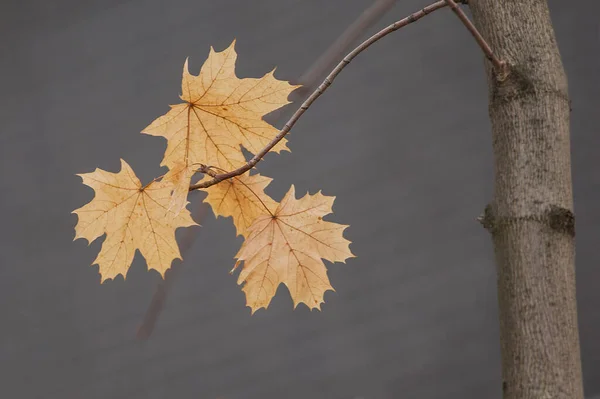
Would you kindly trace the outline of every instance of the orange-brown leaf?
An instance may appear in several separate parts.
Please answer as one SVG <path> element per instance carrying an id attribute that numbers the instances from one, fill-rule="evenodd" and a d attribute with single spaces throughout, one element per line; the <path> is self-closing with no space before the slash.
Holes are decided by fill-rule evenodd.
<path id="1" fill-rule="evenodd" d="M 121 274 L 125 277 L 138 248 L 148 263 L 148 269 L 156 269 L 162 276 L 175 258 L 182 259 L 175 238 L 175 229 L 195 225 L 187 209 L 183 209 L 177 214 L 170 210 L 171 194 L 174 187 L 173 175 L 168 174 L 160 181 L 154 181 L 144 187 L 126 161 L 121 160 L 121 169 L 117 174 L 98 169 L 93 172 L 79 175 L 83 178 L 83 183 L 95 190 L 95 196 L 89 203 L 74 211 L 78 216 L 75 239 L 84 238 L 91 242 L 106 233 L 106 238 L 98 255 L 93 264 L 98 264 L 102 282 Z"/>
<path id="2" fill-rule="evenodd" d="M 232 217 L 238 235 L 247 236 L 247 229 L 255 220 L 258 216 L 265 215 L 272 215 L 276 209 L 278 204 L 269 196 L 263 191 L 273 179 L 257 174 L 252 175 L 244 174 L 225 181 L 202 190 L 209 193 L 204 202 L 210 204 L 216 216 Z"/>
<path id="3" fill-rule="evenodd" d="M 322 217 L 332 212 L 332 205 L 335 197 L 324 196 L 320 192 L 314 195 L 308 195 L 296 200 L 294 186 L 292 186 L 273 214 L 258 216 L 253 224 L 248 228 L 249 235 L 236 256 L 238 260 L 236 267 L 243 261 L 243 267 L 238 279 L 238 284 L 243 284 L 243 290 L 246 294 L 247 304 L 253 312 L 262 307 L 267 308 L 280 283 L 286 284 L 296 307 L 300 303 L 304 303 L 310 308 L 320 308 L 325 292 L 333 289 L 327 276 L 327 271 L 322 259 L 334 262 L 343 262 L 354 255 L 349 250 L 350 241 L 343 237 L 343 232 L 348 226 L 322 220 Z"/>
<path id="4" fill-rule="evenodd" d="M 299 86 L 294 86 L 285 81 L 277 80 L 271 72 L 258 79 L 250 78 L 239 79 L 235 74 L 235 64 L 237 55 L 234 49 L 235 40 L 228 48 L 221 52 L 216 52 L 211 48 L 209 55 L 198 76 L 189 74 L 187 59 L 183 71 L 181 104 L 173 105 L 168 113 L 158 118 L 142 131 L 147 134 L 164 137 L 169 141 L 162 164 L 172 168 L 174 164 L 183 160 L 187 166 L 201 163 L 229 171 L 241 166 L 245 161 L 241 146 L 255 155 L 270 142 L 279 131 L 263 120 L 263 116 L 289 103 L 287 96 Z M 285 138 L 272 149 L 276 152 L 287 150 Z"/>

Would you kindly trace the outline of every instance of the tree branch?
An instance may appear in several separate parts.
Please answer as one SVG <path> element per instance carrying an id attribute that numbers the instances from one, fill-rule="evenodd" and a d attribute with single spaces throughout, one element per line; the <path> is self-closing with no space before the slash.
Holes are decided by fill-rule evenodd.
<path id="1" fill-rule="evenodd" d="M 355 57 L 376 42 L 391 33 L 418 20 L 434 11 L 444 7 L 448 4 L 446 0 L 440 0 L 412 14 L 407 17 L 392 24 L 377 33 L 366 40 L 353 50 L 340 62 L 317 88 L 298 109 L 271 142 L 259 152 L 249 161 L 241 167 L 227 173 L 219 174 L 208 181 L 191 185 L 189 191 L 209 187 L 222 181 L 242 174 L 253 168 L 281 139 L 286 136 L 298 120 L 317 98 L 321 96 L 332 83 L 337 76 Z"/>
<path id="2" fill-rule="evenodd" d="M 508 74 L 508 66 L 506 62 L 497 58 L 489 45 L 474 25 L 468 18 L 464 12 L 458 6 L 456 1 L 452 0 L 445 0 L 446 3 L 462 22 L 472 35 L 488 60 L 492 63 L 498 79 L 501 81 L 505 80 Z M 462 3 L 467 3 L 464 0 Z"/>

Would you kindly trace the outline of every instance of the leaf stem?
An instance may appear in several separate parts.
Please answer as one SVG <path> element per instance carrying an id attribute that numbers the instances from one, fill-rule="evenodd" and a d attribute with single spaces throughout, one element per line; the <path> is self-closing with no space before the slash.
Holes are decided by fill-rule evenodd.
<path id="1" fill-rule="evenodd" d="M 206 188 L 232 177 L 238 176 L 253 168 L 279 141 L 285 137 L 298 120 L 317 98 L 321 96 L 332 83 L 337 76 L 355 57 L 376 42 L 391 33 L 418 20 L 434 11 L 444 7 L 448 4 L 446 0 L 440 0 L 392 24 L 370 37 L 345 56 L 343 60 L 337 65 L 317 88 L 302 104 L 271 142 L 253 157 L 252 159 L 242 166 L 230 172 L 216 175 L 210 180 L 192 185 L 188 188 L 191 191 L 202 188 Z"/>

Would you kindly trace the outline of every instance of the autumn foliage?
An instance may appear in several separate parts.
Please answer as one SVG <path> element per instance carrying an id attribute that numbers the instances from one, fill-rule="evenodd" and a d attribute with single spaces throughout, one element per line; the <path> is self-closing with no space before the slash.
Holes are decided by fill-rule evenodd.
<path id="1" fill-rule="evenodd" d="M 247 163 L 241 147 L 255 155 L 272 142 L 280 131 L 263 120 L 263 116 L 289 103 L 288 95 L 298 87 L 274 78 L 274 70 L 259 78 L 238 78 L 235 74 L 235 42 L 222 52 L 216 52 L 212 49 L 198 76 L 189 73 L 187 59 L 184 65 L 180 104 L 172 105 L 170 111 L 154 121 L 141 132 L 167 139 L 167 146 L 161 165 L 169 169 L 167 173 L 143 186 L 129 165 L 122 160 L 121 171 L 114 173 L 98 169 L 91 173 L 81 174 L 84 183 L 95 191 L 95 196 L 89 203 L 74 211 L 78 216 L 75 239 L 84 238 L 91 242 L 105 234 L 106 238 L 94 263 L 99 265 L 102 282 L 122 274 L 125 278 L 137 249 L 144 256 L 149 269 L 157 270 L 163 277 L 174 259 L 181 257 L 175 238 L 175 229 L 196 225 L 186 207 L 191 180 L 199 170 L 209 173 L 227 173 Z M 332 289 L 323 260 L 342 262 L 353 256 L 342 231 L 348 226 L 322 220 L 331 210 L 334 198 L 317 193 L 297 199 L 293 185 L 280 203 L 265 193 L 265 189 L 272 179 L 257 173 L 246 173 L 202 189 L 208 194 L 205 199 L 217 216 L 231 217 L 237 231 L 245 240 L 236 256 L 237 260 L 234 269 L 241 268 L 238 281 L 246 295 L 247 304 L 253 312 L 262 307 L 267 308 L 281 282 L 288 288 L 295 306 L 303 302 L 310 308 L 320 308 L 325 292 Z M 270 151 L 289 151 L 284 137 Z M 211 179 L 206 173 L 202 179 Z"/>

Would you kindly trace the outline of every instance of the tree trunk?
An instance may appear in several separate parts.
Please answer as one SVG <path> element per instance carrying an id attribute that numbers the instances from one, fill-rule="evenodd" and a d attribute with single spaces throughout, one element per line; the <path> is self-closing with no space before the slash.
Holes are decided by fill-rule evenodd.
<path id="1" fill-rule="evenodd" d="M 504 80 L 488 66 L 489 86 L 489 110 L 492 127 L 495 174 L 494 198 L 480 219 L 493 236 L 497 266 L 503 387 L 504 399 L 583 399 L 583 394 L 575 291 L 574 238 L 574 224 L 571 175 L 569 118 L 570 110 L 566 78 L 545 0 L 469 0 L 475 24 L 496 54 L 509 65 L 509 74 Z"/>

